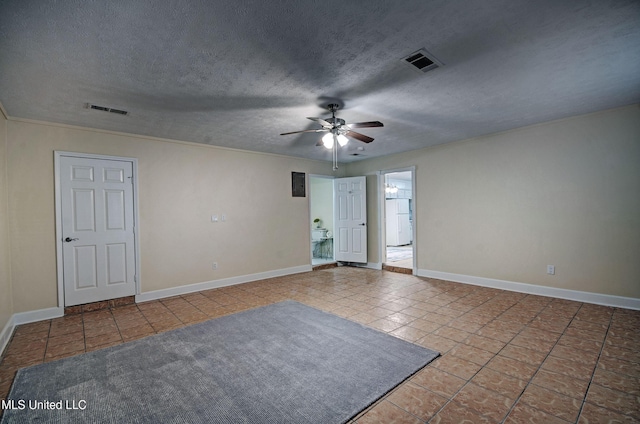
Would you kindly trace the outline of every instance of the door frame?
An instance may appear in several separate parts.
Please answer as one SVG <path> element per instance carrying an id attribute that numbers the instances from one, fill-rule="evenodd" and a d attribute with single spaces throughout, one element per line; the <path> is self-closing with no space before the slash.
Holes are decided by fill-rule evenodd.
<path id="1" fill-rule="evenodd" d="M 135 292 L 136 296 L 140 294 L 141 279 L 140 266 L 139 220 L 138 175 L 138 162 L 137 158 L 92 154 L 64 151 L 54 151 L 54 172 L 55 194 L 55 211 L 56 221 L 55 225 L 56 243 L 57 280 L 58 300 L 58 307 L 65 308 L 64 298 L 63 249 L 62 208 L 60 176 L 60 162 L 62 157 L 72 157 L 84 159 L 91 159 L 112 160 L 128 162 L 132 163 L 133 179 L 133 190 L 134 240 L 135 272 Z"/>
<path id="2" fill-rule="evenodd" d="M 416 166 L 409 166 L 411 167 L 397 168 L 378 171 L 378 197 L 379 201 L 378 206 L 378 240 L 380 240 L 379 251 L 380 265 L 386 264 L 386 207 L 385 184 L 385 176 L 388 174 L 402 172 L 411 172 L 411 179 L 413 212 L 412 217 L 412 245 L 413 255 L 412 274 L 417 275 L 417 239 L 416 235 L 417 221 L 416 207 L 417 209 L 416 176 Z"/>

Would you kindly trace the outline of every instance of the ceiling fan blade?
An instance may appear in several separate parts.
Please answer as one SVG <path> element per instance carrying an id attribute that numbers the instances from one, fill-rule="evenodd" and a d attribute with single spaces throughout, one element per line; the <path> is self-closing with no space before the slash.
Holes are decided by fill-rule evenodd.
<path id="1" fill-rule="evenodd" d="M 300 133 L 319 132 L 325 132 L 329 130 L 323 129 L 315 129 L 313 130 L 306 130 L 290 132 L 282 133 L 279 135 L 287 135 Z"/>
<path id="2" fill-rule="evenodd" d="M 377 121 L 368 121 L 370 122 L 366 122 L 354 123 L 348 124 L 349 127 L 356 128 L 377 127 L 381 127 L 385 126 L 381 122 Z"/>
<path id="3" fill-rule="evenodd" d="M 375 139 L 360 133 L 352 131 L 348 131 L 347 130 L 346 135 L 356 139 L 363 142 L 368 143 L 372 142 Z"/>
<path id="4" fill-rule="evenodd" d="M 317 122 L 324 126 L 332 127 L 332 124 L 329 122 L 321 118 L 307 117 L 307 119 Z"/>

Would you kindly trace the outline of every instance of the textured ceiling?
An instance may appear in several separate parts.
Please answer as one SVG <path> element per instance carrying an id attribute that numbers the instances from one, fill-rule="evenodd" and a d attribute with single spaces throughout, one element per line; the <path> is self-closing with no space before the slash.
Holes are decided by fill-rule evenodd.
<path id="1" fill-rule="evenodd" d="M 278 133 L 319 127 L 304 117 L 330 117 L 322 106 L 337 97 L 346 107 L 336 114 L 348 122 L 380 120 L 386 127 L 357 130 L 376 139 L 370 145 L 353 140 L 340 153 L 341 163 L 394 153 L 501 131 L 545 121 L 640 102 L 640 1 L 528 0 L 357 1 L 341 0 L 309 1 L 114 0 L 0 1 L 0 101 L 10 117 L 39 120 L 324 160 L 332 158 L 326 149 L 315 146 L 319 134 L 282 136 Z M 433 54 L 444 66 L 422 75 L 400 60 L 421 47 Z M 127 110 L 129 115 L 123 116 L 87 109 L 87 103 Z"/>

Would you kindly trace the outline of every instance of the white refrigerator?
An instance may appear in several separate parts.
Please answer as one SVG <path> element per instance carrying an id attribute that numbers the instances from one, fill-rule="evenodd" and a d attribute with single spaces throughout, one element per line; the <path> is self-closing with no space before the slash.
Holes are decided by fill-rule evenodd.
<path id="1" fill-rule="evenodd" d="M 410 220 L 409 199 L 386 199 L 386 244 L 389 246 L 396 246 L 407 245 L 411 243 L 411 227 Z"/>

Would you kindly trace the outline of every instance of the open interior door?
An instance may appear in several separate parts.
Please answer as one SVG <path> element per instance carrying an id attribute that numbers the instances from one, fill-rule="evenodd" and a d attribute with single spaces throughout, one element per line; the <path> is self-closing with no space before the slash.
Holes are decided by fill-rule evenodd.
<path id="1" fill-rule="evenodd" d="M 334 202 L 335 214 L 334 223 L 335 261 L 350 262 L 367 263 L 367 225 L 366 202 L 366 178 L 362 176 L 334 179 Z"/>

